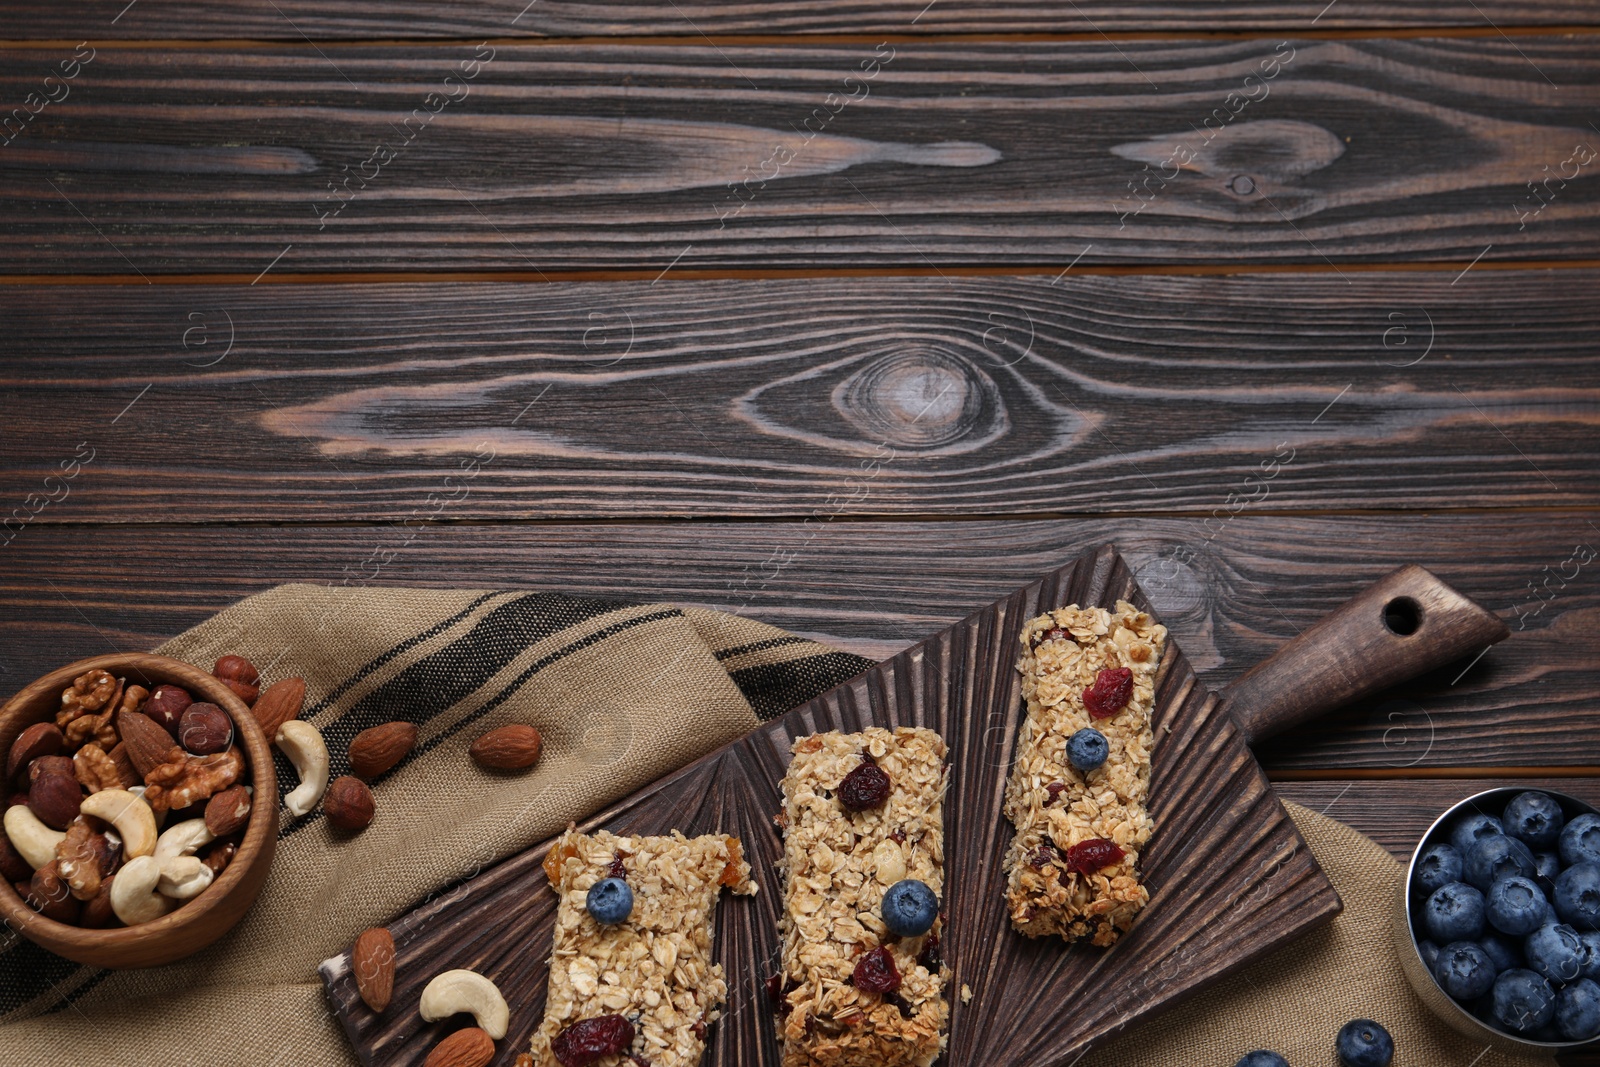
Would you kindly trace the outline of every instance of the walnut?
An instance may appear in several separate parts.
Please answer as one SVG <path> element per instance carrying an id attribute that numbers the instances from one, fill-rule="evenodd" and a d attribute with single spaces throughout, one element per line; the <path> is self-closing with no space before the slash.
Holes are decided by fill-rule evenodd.
<path id="1" fill-rule="evenodd" d="M 124 789 L 140 783 L 130 764 L 119 763 L 97 742 L 90 742 L 79 749 L 73 758 L 75 777 L 91 794 L 106 789 Z"/>
<path id="2" fill-rule="evenodd" d="M 104 670 L 95 669 L 77 677 L 70 688 L 63 691 L 61 700 L 62 706 L 55 717 L 57 725 L 63 728 L 83 715 L 99 711 L 107 705 L 119 688 L 119 682 Z"/>
<path id="3" fill-rule="evenodd" d="M 206 799 L 235 783 L 243 771 L 244 761 L 238 747 L 231 747 L 224 752 L 205 756 L 189 756 L 180 752 L 179 757 L 163 763 L 150 771 L 145 780 L 147 787 L 145 799 L 158 816 L 168 811 L 184 808 Z"/>
<path id="4" fill-rule="evenodd" d="M 58 874 L 66 881 L 72 896 L 81 901 L 91 900 L 98 894 L 103 879 L 115 870 L 119 857 L 119 850 L 105 834 L 96 831 L 82 818 L 70 825 L 63 840 L 58 844 L 56 852 Z"/>
<path id="5" fill-rule="evenodd" d="M 91 742 L 104 750 L 114 747 L 119 740 L 111 722 L 116 708 L 108 707 L 100 714 L 86 713 L 68 723 L 64 731 L 66 746 L 69 751 Z"/>

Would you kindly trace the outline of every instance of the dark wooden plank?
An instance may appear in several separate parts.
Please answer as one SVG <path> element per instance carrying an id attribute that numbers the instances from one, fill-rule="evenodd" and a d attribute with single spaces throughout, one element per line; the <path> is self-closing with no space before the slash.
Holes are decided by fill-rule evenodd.
<path id="1" fill-rule="evenodd" d="M 1600 106 L 1600 59 L 1593 36 L 1494 37 L 1463 39 L 891 44 L 765 46 L 457 45 L 320 50 L 305 44 L 241 49 L 103 48 L 47 101 L 44 78 L 71 52 L 0 51 L 0 100 L 27 102 L 13 141 L 0 149 L 0 273 L 237 273 L 379 270 L 635 270 L 647 278 L 670 269 L 1040 264 L 1267 263 L 1588 257 L 1600 232 L 1594 115 Z"/>
<path id="2" fill-rule="evenodd" d="M 768 819 L 783 806 L 779 786 L 793 741 L 819 731 L 912 726 L 936 730 L 949 746 L 945 824 L 942 953 L 950 969 L 948 1063 L 985 1061 L 1066 1067 L 1091 1046 L 1336 916 L 1342 904 L 1252 758 L 1238 729 L 1170 646 L 1156 678 L 1149 808 L 1158 828 L 1138 860 L 1151 900 L 1111 953 L 1064 951 L 1059 940 L 1018 936 L 994 899 L 1004 891 L 1002 862 L 1014 834 L 1001 808 L 1019 722 L 1021 698 L 1012 652 L 1027 618 L 1066 602 L 1113 606 L 1120 600 L 1142 601 L 1131 572 L 1111 550 L 1092 551 L 727 747 L 622 801 L 593 820 L 616 833 L 736 832 L 761 890 L 751 901 L 725 900 L 719 910 L 719 956 L 729 976 L 746 976 L 708 1046 L 707 1065 L 773 1065 L 781 1061 L 768 1003 L 743 991 L 757 985 L 780 948 L 777 910 L 784 897 L 775 867 L 784 845 Z M 389 925 L 397 943 L 396 995 L 380 1017 L 359 1000 L 347 956 L 322 965 L 329 1000 L 364 1064 L 421 1064 L 442 1029 L 423 1023 L 415 1007 L 429 974 L 464 966 L 487 975 L 528 1010 L 518 1012 L 494 1062 L 510 1064 L 542 1016 L 546 955 L 528 946 L 546 944 L 555 915 L 539 861 L 548 844 L 514 858 L 435 905 L 429 904 Z M 512 934 L 477 943 L 462 934 L 491 928 Z"/>
<path id="3" fill-rule="evenodd" d="M 1600 563 L 1570 564 L 1574 544 L 1596 545 L 1598 511 L 1526 515 L 1411 515 L 1329 518 L 1243 516 L 1213 532 L 1196 520 L 1130 518 L 1025 522 L 866 523 L 840 522 L 601 526 L 394 525 L 220 529 L 163 525 L 101 528 L 29 527 L 0 552 L 0 688 L 13 689 L 62 662 L 115 649 L 147 649 L 233 600 L 283 581 L 527 588 L 710 605 L 742 613 L 882 659 L 1060 564 L 1086 546 L 1112 539 L 1135 564 L 1140 580 L 1205 684 L 1219 689 L 1306 626 L 1400 563 L 1419 562 L 1505 619 L 1514 633 L 1472 665 L 1461 664 L 1268 742 L 1257 753 L 1279 774 L 1326 767 L 1411 777 L 1454 766 L 1593 766 L 1600 747 Z"/>
<path id="4" fill-rule="evenodd" d="M 1279 781 L 1273 785 L 1279 796 L 1325 814 L 1355 828 L 1383 845 L 1403 863 L 1408 863 L 1418 841 L 1434 819 L 1463 798 L 1490 789 L 1505 787 L 1556 790 L 1600 808 L 1600 777 L 1553 778 L 1492 778 L 1386 781 Z"/>
<path id="5" fill-rule="evenodd" d="M 96 0 L 40 6 L 9 0 L 0 5 L 7 38 L 182 39 L 326 39 L 468 37 L 525 35 L 604 36 L 682 35 L 698 40 L 701 34 L 791 34 L 1076 33 L 1110 31 L 1221 31 L 1447 27 L 1473 28 L 1593 24 L 1594 8 L 1585 0 L 1438 0 L 1341 0 L 1333 4 L 1264 0 L 1232 0 L 1199 7 L 1147 1 L 1083 0 L 1065 8 L 1039 0 L 1015 0 L 1002 4 L 889 0 L 800 4 L 787 0 L 746 3 L 690 2 L 665 6 L 614 0 L 500 0 L 487 4 L 458 0 L 388 0 L 376 4 L 316 3 L 311 0 L 240 0 L 224 8 L 194 0 L 132 6 L 125 0 Z"/>
<path id="6" fill-rule="evenodd" d="M 357 520 L 718 517 L 1187 512 L 1220 523 L 1239 510 L 1587 505 L 1600 498 L 1592 425 L 1600 411 L 1600 365 L 1593 358 L 1599 271 L 1352 274 L 1216 277 L 898 278 L 556 285 L 16 288 L 5 291 L 0 517 L 40 506 L 28 494 L 57 495 L 34 522 Z M 42 482 L 86 442 L 94 459 L 62 495 Z"/>

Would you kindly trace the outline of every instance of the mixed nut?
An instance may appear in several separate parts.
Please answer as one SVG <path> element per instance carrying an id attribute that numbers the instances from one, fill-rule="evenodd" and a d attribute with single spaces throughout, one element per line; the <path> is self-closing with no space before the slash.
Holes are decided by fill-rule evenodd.
<path id="1" fill-rule="evenodd" d="M 169 683 L 150 690 L 96 668 L 76 677 L 64 691 L 53 718 L 25 728 L 7 753 L 5 769 L 11 792 L 0 836 L 0 872 L 30 907 L 49 919 L 88 928 L 138 924 L 160 917 L 203 892 L 235 857 L 252 807 L 247 761 L 236 743 L 234 722 L 225 710 Z M 248 661 L 234 655 L 217 661 L 218 677 L 251 702 L 260 696 L 258 675 Z"/>

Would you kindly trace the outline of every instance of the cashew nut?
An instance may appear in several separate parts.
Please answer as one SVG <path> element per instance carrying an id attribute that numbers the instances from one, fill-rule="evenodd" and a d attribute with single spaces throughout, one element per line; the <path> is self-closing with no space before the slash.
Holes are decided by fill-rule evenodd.
<path id="1" fill-rule="evenodd" d="M 130 927 L 159 918 L 177 906 L 176 901 L 157 892 L 161 874 L 160 863 L 151 856 L 147 855 L 132 859 L 117 871 L 111 881 L 110 900 L 113 912 L 124 924 Z"/>
<path id="2" fill-rule="evenodd" d="M 214 836 L 208 828 L 203 818 L 195 818 L 178 823 L 162 832 L 157 840 L 153 855 L 159 861 L 182 856 L 192 856 L 200 848 L 214 840 Z"/>
<path id="3" fill-rule="evenodd" d="M 427 1022 L 435 1022 L 463 1012 L 473 1015 L 479 1025 L 494 1041 L 505 1037 L 509 1022 L 509 1011 L 507 1003 L 493 982 L 476 972 L 458 969 L 443 972 L 432 979 L 422 993 L 419 1006 L 421 1017 Z"/>
<path id="4" fill-rule="evenodd" d="M 143 799 L 147 793 L 148 787 L 144 785 L 133 785 L 128 787 L 127 791 L 133 795 Z M 164 824 L 167 812 L 164 810 L 156 814 L 156 822 L 158 829 Z"/>
<path id="5" fill-rule="evenodd" d="M 158 860 L 160 875 L 156 890 L 162 895 L 177 900 L 187 900 L 197 895 L 211 884 L 215 873 L 196 856 L 172 856 Z"/>
<path id="6" fill-rule="evenodd" d="M 302 816 L 313 810 L 322 798 L 327 788 L 329 771 L 329 752 L 320 732 L 311 724 L 299 719 L 290 719 L 280 726 L 274 738 L 275 745 L 288 756 L 301 778 L 300 784 L 283 798 L 285 806 L 291 815 Z"/>
<path id="7" fill-rule="evenodd" d="M 5 811 L 3 822 L 5 832 L 15 849 L 32 868 L 38 869 L 55 859 L 57 847 L 66 835 L 47 826 L 25 805 L 18 804 L 10 807 Z"/>
<path id="8" fill-rule="evenodd" d="M 158 839 L 156 821 L 153 811 L 145 800 L 128 791 L 119 789 L 107 789 L 91 795 L 82 802 L 80 812 L 111 822 L 122 836 L 124 856 L 130 859 L 153 855 Z"/>

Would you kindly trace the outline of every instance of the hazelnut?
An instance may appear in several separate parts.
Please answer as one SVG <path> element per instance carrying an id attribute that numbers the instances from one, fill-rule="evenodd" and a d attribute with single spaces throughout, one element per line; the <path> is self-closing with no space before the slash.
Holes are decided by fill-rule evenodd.
<path id="1" fill-rule="evenodd" d="M 76 923 L 81 905 L 71 895 L 69 886 L 60 875 L 57 861 L 51 861 L 33 872 L 26 896 L 27 903 L 46 918 L 65 923 Z"/>
<path id="2" fill-rule="evenodd" d="M 332 824 L 344 830 L 359 831 L 365 828 L 373 818 L 375 809 L 374 798 L 368 786 L 359 779 L 351 776 L 342 776 L 330 783 L 323 800 L 324 813 Z"/>
<path id="3" fill-rule="evenodd" d="M 154 720 L 176 738 L 178 734 L 180 719 L 186 709 L 193 703 L 193 699 L 187 691 L 175 685 L 165 684 L 156 688 L 139 711 Z"/>
<path id="4" fill-rule="evenodd" d="M 236 785 L 213 795 L 205 805 L 204 818 L 207 828 L 215 838 L 221 838 L 242 830 L 247 824 L 252 806 L 251 795 L 244 786 Z"/>
<path id="5" fill-rule="evenodd" d="M 192 755 L 210 755 L 225 751 L 231 746 L 234 732 L 232 719 L 217 705 L 204 702 L 192 703 L 183 713 L 180 720 L 178 738 L 181 745 Z"/>
<path id="6" fill-rule="evenodd" d="M 102 880 L 98 893 L 89 900 L 83 903 L 78 923 L 82 928 L 99 929 L 111 925 L 116 919 L 111 905 L 110 894 L 112 878 L 107 877 Z"/>
<path id="7" fill-rule="evenodd" d="M 75 777 L 75 765 L 71 757 L 63 756 L 44 756 L 36 759 L 29 764 L 28 771 L 28 780 L 29 784 L 46 775 L 58 775 Z"/>
<path id="8" fill-rule="evenodd" d="M 41 822 L 54 829 L 64 831 L 78 815 L 83 797 L 83 789 L 74 776 L 55 774 L 43 774 L 32 783 L 28 798 L 28 806 Z"/>
<path id="9" fill-rule="evenodd" d="M 0 876 L 11 882 L 23 881 L 31 878 L 32 868 L 16 850 L 2 830 L 0 830 Z"/>
<path id="10" fill-rule="evenodd" d="M 40 757 L 58 755 L 64 744 L 64 736 L 60 728 L 51 722 L 41 722 L 30 726 L 21 733 L 11 747 L 6 766 L 6 778 L 15 779 L 19 772 Z"/>
<path id="11" fill-rule="evenodd" d="M 241 655 L 225 655 L 216 661 L 213 671 L 214 676 L 223 681 L 248 706 L 252 706 L 260 693 L 258 672 L 252 663 Z"/>

